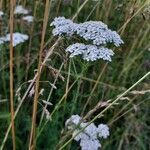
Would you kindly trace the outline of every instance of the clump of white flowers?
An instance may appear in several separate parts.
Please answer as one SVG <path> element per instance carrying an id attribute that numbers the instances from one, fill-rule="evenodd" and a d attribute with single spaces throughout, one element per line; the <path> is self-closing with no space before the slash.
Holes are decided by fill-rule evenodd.
<path id="1" fill-rule="evenodd" d="M 73 57 L 77 55 L 82 54 L 84 60 L 91 61 L 93 61 L 97 59 L 101 59 L 100 58 L 104 60 L 111 61 L 111 56 L 115 55 L 114 54 L 114 52 L 110 49 L 103 47 L 104 46 L 99 47 L 95 45 L 87 45 L 80 43 L 75 43 L 77 44 L 73 44 L 69 46 L 66 50 L 66 51 L 71 53 L 70 57 Z"/>
<path id="2" fill-rule="evenodd" d="M 59 18 L 56 17 L 52 23 L 51 22 L 50 26 L 55 26 L 55 27 L 52 32 L 53 34 L 53 35 L 57 36 L 55 35 L 60 35 L 58 36 L 65 34 L 69 36 L 72 36 L 74 33 L 76 28 L 76 24 L 74 23 L 73 22 L 73 21 L 69 19 L 65 19 L 64 17 L 57 17 Z"/>
<path id="3" fill-rule="evenodd" d="M 29 36 L 28 38 L 28 35 L 16 32 L 17 33 L 13 33 L 13 45 L 14 47 L 21 43 L 26 42 L 24 41 L 28 40 Z M 10 33 L 9 33 L 5 36 L 0 38 L 0 44 L 2 44 L 6 42 L 10 42 Z"/>
<path id="4" fill-rule="evenodd" d="M 114 43 L 116 47 L 117 46 L 121 46 L 119 45 L 123 43 L 123 42 L 120 37 L 115 31 L 110 31 L 112 30 L 108 29 L 107 25 L 103 23 L 100 21 L 87 21 L 89 22 L 80 23 L 77 28 L 76 31 L 77 31 L 77 35 L 79 35 L 79 36 L 84 38 L 86 40 L 90 40 L 92 41 L 94 45 L 98 45 L 107 44 L 107 42 L 110 43 Z"/>
<path id="5" fill-rule="evenodd" d="M 65 35 L 69 36 L 76 35 L 80 36 L 80 37 L 89 42 L 92 42 L 92 44 L 88 45 L 86 45 L 82 43 L 76 43 L 72 45 L 71 45 L 65 50 L 71 53 L 70 57 L 73 57 L 77 55 L 82 55 L 83 59 L 89 61 L 94 61 L 98 59 L 102 59 L 104 60 L 111 61 L 111 56 L 115 55 L 114 54 L 112 50 L 105 47 L 107 43 L 112 43 L 116 46 L 119 46 L 124 43 L 123 42 L 117 32 L 115 31 L 110 30 L 107 25 L 100 21 L 89 21 L 82 23 L 78 23 L 80 24 L 75 23 L 71 20 L 64 17 L 56 17 L 52 23 L 49 25 L 55 27 L 52 32 L 54 36 L 58 35 L 59 36 Z"/>
<path id="6" fill-rule="evenodd" d="M 84 122 L 80 123 L 81 119 L 82 118 L 78 115 L 73 115 L 64 123 L 68 130 L 75 129 L 72 134 L 72 137 L 73 135 L 75 141 L 80 142 L 81 149 L 84 150 L 97 150 L 101 147 L 100 140 L 98 139 L 102 138 L 106 139 L 109 135 L 109 129 L 107 125 L 103 124 L 98 125 L 98 127 L 96 127 L 94 123 L 92 123 L 89 125 L 88 125 L 89 123 L 88 122 Z M 84 129 L 82 128 L 86 128 L 83 131 L 78 134 L 77 134 L 80 130 Z"/>
<path id="7" fill-rule="evenodd" d="M 27 23 L 32 23 L 34 18 L 33 16 L 26 16 L 22 17 L 23 20 L 29 22 Z"/>
<path id="8" fill-rule="evenodd" d="M 15 8 L 14 13 L 15 14 L 21 15 L 22 13 L 24 15 L 29 13 L 30 12 L 21 5 L 17 5 Z"/>

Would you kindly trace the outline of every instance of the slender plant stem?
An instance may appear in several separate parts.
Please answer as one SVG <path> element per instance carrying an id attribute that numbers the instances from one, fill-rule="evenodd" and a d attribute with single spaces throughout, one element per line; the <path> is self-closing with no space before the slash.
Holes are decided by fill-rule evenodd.
<path id="1" fill-rule="evenodd" d="M 12 130 L 12 134 L 13 150 L 17 149 L 16 148 L 15 141 L 15 131 L 14 118 L 13 120 L 14 116 L 14 96 L 13 91 L 14 93 L 13 76 L 13 25 L 14 21 L 13 17 L 14 7 L 13 9 L 14 5 L 14 0 L 11 0 L 10 3 L 10 23 L 9 21 L 10 25 L 10 106 L 11 114 Z"/>
<path id="2" fill-rule="evenodd" d="M 55 79 L 53 83 L 53 85 L 55 85 L 58 79 L 60 71 L 61 71 L 64 64 L 65 63 L 62 63 L 57 74 Z M 43 109 L 43 111 L 41 117 L 39 125 L 40 127 L 42 124 L 42 123 L 45 111 L 44 110 L 47 109 L 47 104 L 46 104 Z M 48 97 L 46 101 L 48 102 L 49 101 L 53 91 L 54 87 L 52 87 L 49 93 Z"/>
<path id="3" fill-rule="evenodd" d="M 98 83 L 100 80 L 107 66 L 107 63 L 106 63 L 103 68 L 98 77 L 95 84 L 94 85 L 94 86 L 91 92 L 89 97 L 88 98 L 82 110 L 81 116 L 84 114 L 85 110 L 86 109 L 88 104 L 89 104 L 90 101 L 92 96 L 90 95 L 93 95 L 93 94 L 96 89 L 98 85 Z"/>
<path id="4" fill-rule="evenodd" d="M 58 149 L 60 150 L 64 149 L 75 137 L 79 134 L 87 127 L 93 122 L 101 116 L 102 116 L 102 114 L 106 111 L 113 105 L 121 99 L 119 98 L 121 98 L 125 95 L 137 85 L 147 77 L 150 75 L 150 71 L 147 73 L 134 84 L 128 89 L 124 92 L 109 105 L 101 112 L 97 115 L 83 128 L 77 133 L 73 136 L 71 136 L 73 137 L 69 139 L 71 140 L 69 140 L 61 147 Z"/>
<path id="5" fill-rule="evenodd" d="M 113 117 L 113 118 L 108 124 L 108 126 L 112 126 L 111 125 L 122 117 L 125 116 L 125 115 L 135 109 L 133 108 L 135 107 L 132 107 L 123 113 L 121 115 L 121 112 L 123 112 L 124 108 L 120 111 L 119 112 L 118 114 L 120 114 L 120 116 L 115 115 L 115 117 Z M 149 100 L 150 98 L 149 96 L 148 99 L 146 99 L 142 101 L 137 104 L 136 103 L 136 107 L 144 103 L 144 102 Z M 126 107 L 128 105 L 127 103 Z"/>
<path id="6" fill-rule="evenodd" d="M 2 9 L 3 1 L 4 0 L 0 0 L 0 9 Z"/>
<path id="7" fill-rule="evenodd" d="M 80 6 L 75 14 L 72 19 L 73 20 L 77 17 L 80 12 L 89 0 L 85 0 L 81 6 Z"/>
<path id="8" fill-rule="evenodd" d="M 149 5 L 150 1 L 148 0 L 134 13 L 130 18 L 127 19 L 127 20 L 121 27 L 118 31 L 119 32 L 121 32 L 121 35 L 123 33 L 126 27 L 131 20 L 142 10 L 145 6 Z"/>
<path id="9" fill-rule="evenodd" d="M 37 75 L 38 73 L 36 82 L 35 87 L 35 91 L 34 102 L 33 106 L 32 121 L 31 131 L 30 135 L 29 146 L 29 150 L 33 149 L 34 150 L 35 148 L 36 142 L 35 138 L 36 118 L 37 108 L 39 93 L 39 82 L 41 73 L 41 69 L 40 69 L 42 61 L 42 51 L 44 46 L 44 42 L 45 36 L 47 25 L 49 15 L 50 1 L 48 0 L 46 0 L 45 9 L 44 17 L 43 26 L 42 35 L 40 49 L 39 56 L 39 60 L 37 73 Z"/>
<path id="10" fill-rule="evenodd" d="M 59 109 L 60 105 L 65 98 L 66 96 L 75 84 L 77 81 L 78 80 L 75 80 L 68 89 L 68 90 L 62 97 L 58 103 L 55 107 L 51 114 L 51 119 L 53 115 L 58 109 Z M 37 140 L 43 131 L 45 127 L 50 120 L 46 120 L 46 121 L 39 132 L 36 138 Z"/>
<path id="11" fill-rule="evenodd" d="M 28 49 L 27 56 L 27 62 L 26 66 L 27 64 L 26 71 L 26 75 L 25 79 L 27 82 L 28 76 L 28 74 L 30 66 L 30 55 L 32 43 L 34 28 L 35 24 L 35 20 L 34 18 L 32 25 L 30 29 L 30 36 Z M 38 5 L 40 3 L 36 2 L 35 4 L 34 13 L 33 17 L 36 18 L 36 14 Z"/>

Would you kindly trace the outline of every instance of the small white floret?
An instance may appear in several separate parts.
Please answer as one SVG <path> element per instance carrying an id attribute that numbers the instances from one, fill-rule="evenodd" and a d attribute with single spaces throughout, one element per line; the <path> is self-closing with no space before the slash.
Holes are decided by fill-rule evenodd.
<path id="1" fill-rule="evenodd" d="M 99 137 L 101 137 L 105 139 L 109 136 L 109 127 L 108 126 L 104 124 L 100 124 L 98 127 L 98 133 Z"/>
<path id="2" fill-rule="evenodd" d="M 80 141 L 82 139 L 87 140 L 91 139 L 89 138 L 91 137 L 83 132 L 79 132 L 81 133 L 78 132 L 81 130 L 77 129 L 73 132 L 72 136 L 73 136 L 75 141 Z"/>
<path id="3" fill-rule="evenodd" d="M 92 140 L 97 139 L 97 128 L 94 123 L 91 123 L 90 125 L 86 127 L 84 131 L 90 138 L 90 139 L 94 139 Z"/>
<path id="4" fill-rule="evenodd" d="M 81 118 L 79 115 L 72 115 L 67 121 L 66 119 L 65 126 L 69 129 L 73 129 L 74 125 L 76 125 L 80 122 Z"/>

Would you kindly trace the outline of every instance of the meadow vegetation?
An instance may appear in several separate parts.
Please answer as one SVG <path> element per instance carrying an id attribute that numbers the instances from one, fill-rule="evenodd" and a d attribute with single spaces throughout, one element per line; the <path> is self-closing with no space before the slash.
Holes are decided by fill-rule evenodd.
<path id="1" fill-rule="evenodd" d="M 72 136 L 73 128 L 70 132 L 66 126 L 67 119 L 74 115 L 79 115 L 82 119 L 80 121 L 88 123 L 79 132 L 76 138 L 91 124 L 97 126 L 102 123 L 109 127 L 109 135 L 106 140 L 100 139 L 101 149 L 106 150 L 149 150 L 150 148 L 150 87 L 150 0 L 55 0 L 0 0 L 0 150 L 28 150 L 51 150 L 60 149 L 69 150 L 80 150 L 80 143 Z M 90 44 L 82 38 L 75 36 L 69 37 L 65 35 L 59 36 L 54 36 L 51 31 L 55 28 L 49 25 L 54 21 L 54 17 L 64 16 L 76 23 L 82 23 L 88 21 L 101 21 L 107 25 L 109 29 L 117 32 L 120 36 L 124 43 L 117 47 L 107 44 L 114 52 L 111 62 L 100 59 L 93 61 L 84 60 L 79 56 L 69 58 L 70 53 L 65 51 L 69 45 L 73 44 L 73 42 Z M 21 8 L 15 8 L 20 5 L 25 9 L 23 13 L 17 13 Z M 13 39 L 13 33 L 17 33 L 16 42 Z M 18 39 L 18 33 L 22 33 L 21 34 Z"/>

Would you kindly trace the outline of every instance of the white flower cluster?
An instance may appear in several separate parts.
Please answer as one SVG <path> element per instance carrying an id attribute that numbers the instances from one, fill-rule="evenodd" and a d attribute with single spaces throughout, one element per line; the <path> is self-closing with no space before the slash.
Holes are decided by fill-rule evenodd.
<path id="1" fill-rule="evenodd" d="M 29 13 L 30 12 L 21 5 L 18 5 L 15 7 L 14 14 L 24 14 L 24 15 Z"/>
<path id="2" fill-rule="evenodd" d="M 92 45 L 87 45 L 80 43 L 76 43 L 71 45 L 66 49 L 66 51 L 71 53 L 70 57 L 74 57 L 74 56 L 82 54 L 84 60 L 90 61 L 94 61 L 98 59 L 102 59 L 104 60 L 111 61 L 111 56 L 115 55 L 114 54 L 114 52 L 110 49 L 106 48 L 102 46 L 98 47 L 100 46 Z"/>
<path id="3" fill-rule="evenodd" d="M 103 138 L 106 139 L 109 135 L 109 129 L 107 125 L 103 124 L 100 124 L 97 128 L 94 123 L 92 123 L 88 126 L 87 127 L 88 123 L 89 122 L 83 123 L 81 123 L 79 127 L 78 125 L 81 120 L 81 117 L 77 115 L 72 115 L 71 118 L 68 119 L 65 124 L 68 129 L 70 130 L 71 129 L 75 129 L 73 128 L 77 127 L 74 131 L 72 135 L 73 136 L 75 141 L 80 141 L 80 145 L 82 150 L 98 150 L 101 146 L 99 139 L 99 138 Z M 80 130 L 84 128 L 85 127 L 86 127 L 82 132 L 77 135 L 76 135 Z"/>
<path id="4" fill-rule="evenodd" d="M 26 14 L 29 14 L 29 10 L 25 9 L 22 5 L 18 5 L 15 7 L 14 14 L 23 15 L 27 15 L 25 16 L 23 16 L 22 19 L 23 20 L 29 23 L 32 23 L 34 18 L 33 16 L 29 15 Z"/>
<path id="5" fill-rule="evenodd" d="M 35 17 L 28 15 L 30 16 L 26 16 L 22 17 L 23 20 L 29 22 L 27 23 L 32 23 L 34 18 Z"/>
<path id="6" fill-rule="evenodd" d="M 27 40 L 28 40 L 29 37 L 27 36 L 29 35 L 23 34 L 16 32 L 17 33 L 13 33 L 13 45 L 14 47 L 19 44 L 25 42 Z M 10 42 L 10 33 L 5 36 L 0 38 L 0 44 L 2 44 L 6 42 Z"/>
<path id="7" fill-rule="evenodd" d="M 76 24 L 78 23 L 73 23 L 73 21 L 64 17 L 58 17 L 54 19 L 54 21 L 49 25 L 51 26 L 55 26 L 55 27 L 52 32 L 54 36 L 58 35 L 60 36 L 64 34 L 68 36 L 73 36 L 71 35 L 75 34 L 83 38 L 87 41 L 92 41 L 92 44 L 94 45 L 87 45 L 79 43 L 74 44 L 69 46 L 66 50 L 67 51 L 71 53 L 70 57 L 73 57 L 77 55 L 82 54 L 84 60 L 90 61 L 94 61 L 98 59 L 102 59 L 104 60 L 111 61 L 111 56 L 115 55 L 114 54 L 113 51 L 109 49 L 104 47 L 107 43 L 113 43 L 116 47 L 121 46 L 119 45 L 124 43 L 123 42 L 117 32 L 115 31 L 110 30 L 107 25 L 100 21 L 89 21 L 82 23 Z"/>
<path id="8" fill-rule="evenodd" d="M 94 45 L 100 45 L 110 43 L 114 43 L 116 47 L 117 46 L 121 46 L 119 45 L 123 43 L 123 42 L 120 37 L 117 33 L 116 31 L 112 31 L 109 29 L 108 29 L 107 25 L 103 23 L 100 21 L 87 21 L 89 22 L 80 23 L 77 28 L 77 34 L 82 37 L 86 40 L 90 40 L 92 41 Z"/>
<path id="9" fill-rule="evenodd" d="M 52 23 L 51 22 L 50 26 L 55 26 L 55 27 L 52 32 L 53 34 L 53 35 L 57 36 L 55 35 L 60 35 L 58 36 L 65 34 L 69 36 L 72 36 L 74 33 L 76 28 L 76 24 L 74 23 L 69 19 L 65 19 L 65 17 L 57 17 L 59 18 L 56 17 Z"/>

